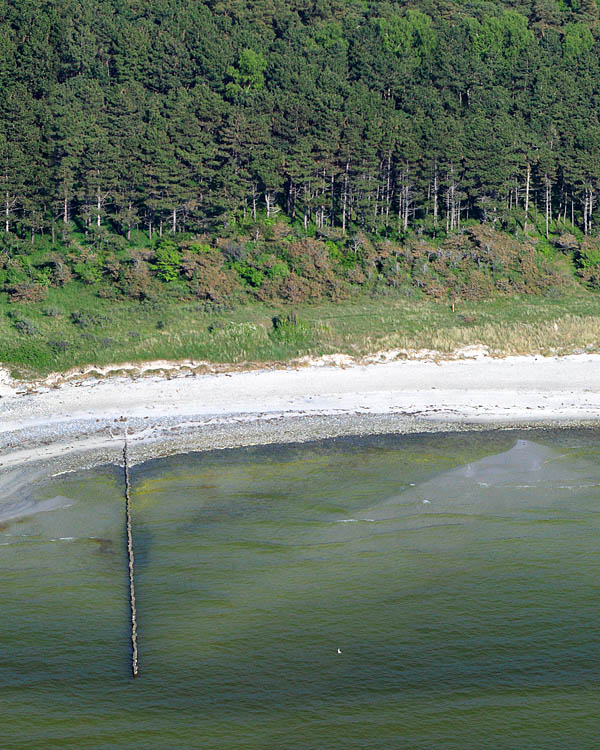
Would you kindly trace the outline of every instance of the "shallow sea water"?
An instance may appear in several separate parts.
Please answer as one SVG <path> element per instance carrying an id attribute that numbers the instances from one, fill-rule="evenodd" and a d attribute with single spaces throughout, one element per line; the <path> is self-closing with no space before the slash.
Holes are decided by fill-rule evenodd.
<path id="1" fill-rule="evenodd" d="M 0 529 L 2 615 L 0 622 L 1 749 L 71 748 L 90 750 L 189 748 L 596 748 L 599 742 L 600 620 L 600 433 L 588 430 L 371 437 L 176 456 L 135 467 L 131 472 L 140 658 L 140 678 L 131 680 L 122 473 L 113 466 L 39 481 L 18 507 L 49 508 L 21 519 L 5 520 Z"/>

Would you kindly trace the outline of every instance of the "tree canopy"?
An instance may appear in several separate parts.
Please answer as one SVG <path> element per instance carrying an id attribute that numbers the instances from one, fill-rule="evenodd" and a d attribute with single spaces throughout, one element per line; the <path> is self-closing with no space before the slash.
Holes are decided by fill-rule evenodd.
<path id="1" fill-rule="evenodd" d="M 0 0 L 0 199 L 3 230 L 22 236 L 51 231 L 75 219 L 87 228 L 104 225 L 128 237 L 135 226 L 150 232 L 209 231 L 264 211 L 269 216 L 282 212 L 306 227 L 357 229 L 389 238 L 411 231 L 452 232 L 468 219 L 491 222 L 498 228 L 517 215 L 525 229 L 533 206 L 545 213 L 547 223 L 563 216 L 588 233 L 594 231 L 600 176 L 600 23 L 596 0 L 506 0 L 490 3 L 473 0 L 415 0 L 411 2 L 368 0 L 146 0 L 47 0 Z"/>

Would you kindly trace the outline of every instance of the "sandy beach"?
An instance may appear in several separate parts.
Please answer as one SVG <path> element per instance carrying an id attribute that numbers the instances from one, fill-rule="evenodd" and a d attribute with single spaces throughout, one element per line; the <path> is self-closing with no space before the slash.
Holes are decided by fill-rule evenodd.
<path id="1" fill-rule="evenodd" d="M 134 461 L 175 452 L 278 442 L 297 442 L 344 435 L 493 428 L 588 425 L 600 421 L 600 354 L 582 354 L 563 357 L 488 357 L 483 349 L 473 349 L 448 362 L 424 355 L 416 360 L 397 359 L 383 354 L 366 364 L 343 358 L 329 358 L 279 369 L 268 368 L 243 371 L 198 373 L 198 363 L 152 363 L 145 366 L 130 366 L 130 374 L 110 377 L 110 369 L 79 371 L 33 383 L 13 382 L 5 371 L 0 372 L 0 472 L 39 460 L 58 460 L 57 466 L 68 468 L 118 460 L 126 432 Z M 144 370 L 162 374 L 141 376 Z"/>

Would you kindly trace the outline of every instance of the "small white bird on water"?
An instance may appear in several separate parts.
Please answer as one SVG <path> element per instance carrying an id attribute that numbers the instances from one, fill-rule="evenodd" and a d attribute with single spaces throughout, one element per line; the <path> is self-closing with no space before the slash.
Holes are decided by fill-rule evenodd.
<path id="1" fill-rule="evenodd" d="M 340 654 L 343 652 L 341 650 L 338 646 L 337 651 L 337 653 Z"/>

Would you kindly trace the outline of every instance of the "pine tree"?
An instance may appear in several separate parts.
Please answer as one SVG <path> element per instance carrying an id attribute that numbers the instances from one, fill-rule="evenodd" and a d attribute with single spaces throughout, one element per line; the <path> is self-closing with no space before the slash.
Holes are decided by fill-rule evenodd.
<path id="1" fill-rule="evenodd" d="M 26 90 L 21 86 L 16 85 L 6 89 L 0 102 L 0 204 L 2 208 L 2 220 L 4 231 L 9 232 L 14 227 L 16 212 L 22 212 L 28 201 L 34 200 L 36 156 L 39 160 L 40 144 L 39 132 L 34 117 L 34 103 Z"/>

